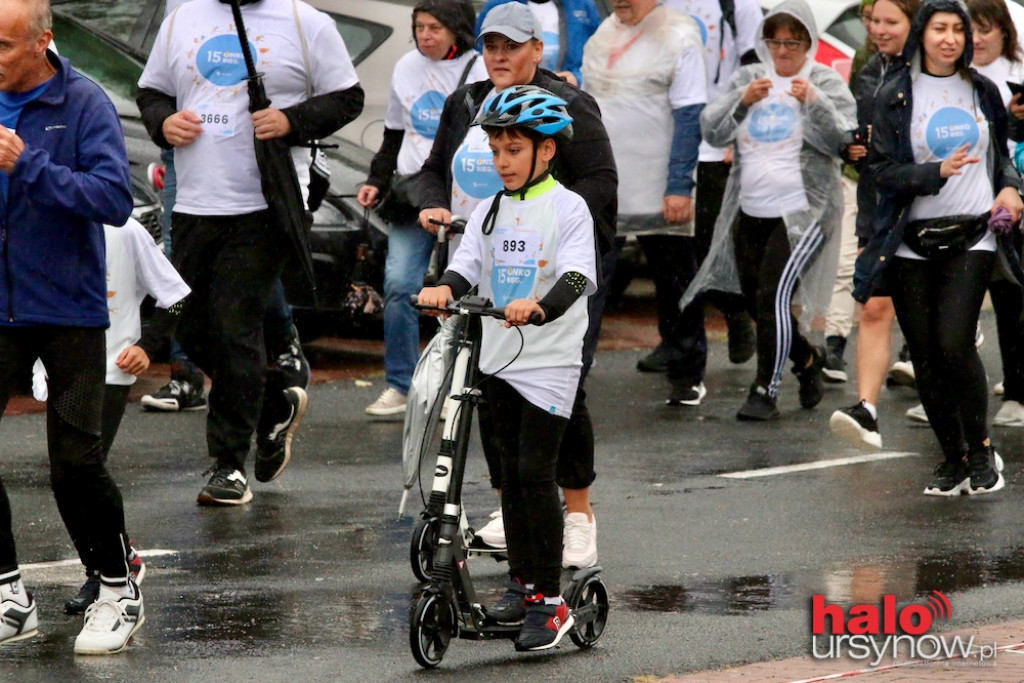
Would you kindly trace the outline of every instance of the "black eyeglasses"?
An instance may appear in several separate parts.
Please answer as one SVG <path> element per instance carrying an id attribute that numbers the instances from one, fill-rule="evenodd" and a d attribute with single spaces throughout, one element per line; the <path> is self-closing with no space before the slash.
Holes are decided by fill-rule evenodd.
<path id="1" fill-rule="evenodd" d="M 806 44 L 805 41 L 793 39 L 784 40 L 772 39 L 765 38 L 767 39 L 763 39 L 765 43 L 770 50 L 777 50 L 784 46 L 787 50 L 797 50 Z"/>

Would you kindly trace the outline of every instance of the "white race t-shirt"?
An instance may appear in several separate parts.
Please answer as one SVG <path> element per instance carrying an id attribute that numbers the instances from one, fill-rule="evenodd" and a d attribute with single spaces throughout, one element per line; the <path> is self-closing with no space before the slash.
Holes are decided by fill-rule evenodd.
<path id="1" fill-rule="evenodd" d="M 559 11 L 556 3 L 552 1 L 544 2 L 537 2 L 529 1 L 527 5 L 542 27 L 543 55 L 540 67 L 551 71 L 557 71 L 560 54 L 560 32 Z"/>
<path id="2" fill-rule="evenodd" d="M 742 54 L 754 48 L 756 28 L 761 19 L 761 12 L 756 0 L 741 0 L 735 3 L 734 18 L 736 25 L 736 36 L 734 37 L 732 28 L 723 20 L 720 0 L 666 0 L 666 6 L 690 16 L 697 24 L 700 30 L 707 76 L 707 97 L 710 102 L 716 97 L 721 87 L 739 66 L 739 59 Z M 724 149 L 716 148 L 702 141 L 699 158 L 703 162 L 712 162 L 724 160 Z"/>
<path id="3" fill-rule="evenodd" d="M 974 67 L 978 72 L 993 81 L 998 88 L 1004 105 L 1008 107 L 1012 94 L 1006 82 L 1021 83 L 1024 79 L 1024 61 L 1012 62 L 1001 56 L 986 65 Z M 1013 140 L 1007 140 L 1009 156 L 1013 157 L 1016 144 Z"/>
<path id="4" fill-rule="evenodd" d="M 492 234 L 483 235 L 481 226 L 491 202 L 482 203 L 471 215 L 463 240 L 455 252 L 449 268 L 479 288 L 480 295 L 491 299 L 495 306 L 503 307 L 516 298 L 542 299 L 564 273 L 575 271 L 588 278 L 585 291 L 560 318 L 542 326 L 529 325 L 508 329 L 501 320 L 482 319 L 483 334 L 479 367 L 484 373 L 495 374 L 512 385 L 523 398 L 549 413 L 568 418 L 571 414 L 581 372 L 583 338 L 589 322 L 586 297 L 596 290 L 596 252 L 593 220 L 588 207 L 581 197 L 549 178 L 532 189 L 525 200 L 502 196 Z"/>
<path id="5" fill-rule="evenodd" d="M 469 126 L 465 137 L 453 156 L 452 167 L 451 210 L 452 214 L 465 217 L 470 215 L 483 200 L 490 198 L 505 189 L 502 180 L 494 169 L 493 154 L 489 145 L 489 138 L 480 126 Z M 484 102 L 495 95 L 494 89 L 484 98 Z"/>
<path id="6" fill-rule="evenodd" d="M 773 83 L 768 96 L 751 106 L 737 132 L 736 145 L 742 159 L 740 182 L 740 208 L 747 215 L 758 218 L 774 218 L 809 208 L 801 172 L 800 155 L 803 144 L 802 104 L 788 93 L 795 77 L 807 78 L 805 72 L 793 77 L 782 77 L 770 70 L 768 76 Z"/>
<path id="7" fill-rule="evenodd" d="M 178 110 L 190 110 L 202 119 L 203 132 L 191 145 L 175 148 L 175 162 L 178 181 L 175 211 L 197 215 L 238 215 L 266 208 L 255 157 L 247 87 L 247 73 L 230 6 L 214 0 L 193 0 L 182 5 L 163 21 L 139 84 L 176 97 Z M 307 85 L 315 96 L 348 89 L 359 83 L 351 60 L 333 19 L 302 2 L 295 3 L 310 65 L 308 81 L 293 2 L 261 2 L 241 7 L 257 71 L 264 73 L 264 85 L 272 107 L 280 110 L 308 100 Z M 301 188 L 308 188 L 310 150 L 296 146 L 292 151 Z"/>
<path id="8" fill-rule="evenodd" d="M 913 84 L 913 107 L 910 134 L 915 163 L 935 163 L 946 159 L 964 144 L 969 144 L 968 155 L 980 158 L 980 162 L 961 167 L 962 174 L 949 177 L 938 194 L 915 197 L 909 210 L 909 221 L 960 215 L 979 215 L 990 210 L 994 200 L 994 192 L 986 162 L 989 144 L 989 127 L 977 101 L 972 85 L 958 74 L 946 77 L 937 77 L 921 73 Z M 972 250 L 994 250 L 996 245 L 994 234 L 988 233 Z M 895 254 L 901 257 L 917 259 L 922 258 L 902 243 Z"/>
<path id="9" fill-rule="evenodd" d="M 391 94 L 385 117 L 385 127 L 392 130 L 404 130 L 404 135 L 397 162 L 397 173 L 404 175 L 418 172 L 430 152 L 446 97 L 457 88 L 462 75 L 469 63 L 473 61 L 465 83 L 471 83 L 488 78 L 482 57 L 474 51 L 468 51 L 456 59 L 435 61 L 414 50 L 402 57 L 394 67 Z"/>
<path id="10" fill-rule="evenodd" d="M 613 15 L 605 19 L 585 47 L 582 71 L 588 92 L 597 100 L 618 167 L 618 210 L 621 215 L 661 214 L 668 179 L 669 159 L 674 128 L 673 109 L 706 103 L 706 74 L 699 30 L 691 18 L 663 6 L 657 6 L 635 26 L 626 26 Z"/>
<path id="11" fill-rule="evenodd" d="M 157 307 L 167 309 L 188 295 L 191 290 L 173 267 L 162 249 L 140 223 L 131 217 L 123 228 L 104 226 L 106 246 L 107 292 L 110 326 L 106 331 L 107 370 L 105 383 L 116 385 L 132 385 L 137 379 L 116 366 L 116 358 L 126 348 L 138 342 L 141 337 L 140 305 L 147 295 L 154 297 Z"/>

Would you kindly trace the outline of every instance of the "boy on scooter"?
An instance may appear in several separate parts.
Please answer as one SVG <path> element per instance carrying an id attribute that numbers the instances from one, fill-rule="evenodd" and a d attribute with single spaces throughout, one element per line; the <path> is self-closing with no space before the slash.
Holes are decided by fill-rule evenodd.
<path id="1" fill-rule="evenodd" d="M 572 126 L 563 101 L 543 88 L 528 85 L 506 88 L 485 102 L 475 122 L 487 134 L 496 169 L 506 189 L 489 202 L 481 203 L 471 215 L 462 241 L 437 286 L 424 288 L 418 296 L 421 306 L 443 306 L 479 286 L 479 294 L 504 309 L 506 321 L 483 319 L 480 370 L 489 376 L 480 387 L 494 422 L 480 433 L 487 449 L 502 456 L 502 507 L 508 546 L 510 584 L 504 597 L 486 612 L 497 624 L 524 624 L 514 646 L 521 651 L 553 648 L 573 626 L 573 616 L 560 594 L 563 522 L 555 471 L 559 445 L 571 412 L 581 372 L 583 337 L 589 322 L 585 298 L 596 289 L 596 249 L 592 216 L 583 199 L 557 182 L 549 173 L 559 145 L 571 140 Z"/>

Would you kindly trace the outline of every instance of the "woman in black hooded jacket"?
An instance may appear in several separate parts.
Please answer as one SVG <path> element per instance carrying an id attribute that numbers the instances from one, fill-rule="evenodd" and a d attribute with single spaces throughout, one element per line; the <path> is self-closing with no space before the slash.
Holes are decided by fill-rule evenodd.
<path id="1" fill-rule="evenodd" d="M 874 234 L 858 260 L 854 297 L 863 300 L 883 274 L 911 353 L 921 400 L 945 456 L 923 493 L 946 496 L 994 492 L 1003 487 L 1000 462 L 987 434 L 987 380 L 974 340 L 979 311 L 1001 241 L 996 234 L 1006 232 L 1021 218 L 1020 180 L 1007 154 L 1007 114 L 996 85 L 970 68 L 973 44 L 968 11 L 960 0 L 928 0 L 919 10 L 903 55 L 909 65 L 879 92 L 868 162 L 880 196 Z"/>

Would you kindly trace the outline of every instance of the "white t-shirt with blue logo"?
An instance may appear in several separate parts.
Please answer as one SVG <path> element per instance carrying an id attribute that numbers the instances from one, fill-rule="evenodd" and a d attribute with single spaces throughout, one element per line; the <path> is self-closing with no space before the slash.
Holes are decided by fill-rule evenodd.
<path id="1" fill-rule="evenodd" d="M 397 162 L 397 173 L 404 175 L 418 172 L 429 154 L 438 128 L 441 113 L 447 96 L 459 86 L 459 82 L 470 60 L 476 58 L 465 82 L 471 83 L 488 78 L 482 57 L 474 51 L 467 52 L 456 59 L 435 61 L 414 50 L 402 57 L 394 67 L 391 94 L 385 117 L 385 128 L 405 131 Z"/>
<path id="2" fill-rule="evenodd" d="M 794 77 L 781 77 L 773 72 L 769 74 L 772 84 L 768 96 L 751 106 L 737 132 L 736 145 L 742 159 L 740 182 L 740 208 L 747 215 L 758 218 L 774 218 L 809 208 L 801 172 L 800 155 L 803 143 L 802 104 L 790 94 Z"/>
<path id="3" fill-rule="evenodd" d="M 914 199 L 909 212 L 909 220 L 915 220 L 962 215 L 979 215 L 990 210 L 994 200 L 994 192 L 988 169 L 989 127 L 975 95 L 972 85 L 958 74 L 946 77 L 937 77 L 921 73 L 913 84 L 913 107 L 910 134 L 915 163 L 935 163 L 945 160 L 964 144 L 969 144 L 968 155 L 980 158 L 978 163 L 965 165 L 960 169 L 963 175 L 952 175 L 946 182 L 938 194 L 919 196 Z M 995 250 L 995 237 L 990 233 L 972 249 Z M 921 258 L 902 244 L 895 255 L 908 258 Z"/>
<path id="4" fill-rule="evenodd" d="M 463 141 L 454 154 L 452 164 L 451 213 L 458 216 L 469 216 L 482 201 L 491 198 L 504 189 L 503 182 L 495 170 L 488 137 L 481 127 L 474 125 L 469 128 Z M 484 103 L 496 94 L 493 88 L 484 99 Z"/>
<path id="5" fill-rule="evenodd" d="M 484 236 L 481 227 L 491 202 L 478 206 L 471 216 L 461 243 L 454 253 L 449 268 L 479 288 L 480 295 L 491 299 L 495 306 L 503 307 L 515 299 L 541 300 L 564 273 L 579 272 L 588 279 L 583 293 L 559 319 L 542 326 L 529 325 L 507 329 L 502 321 L 486 318 L 482 322 L 483 333 L 479 366 L 484 373 L 496 375 L 509 383 L 524 399 L 550 413 L 568 418 L 571 414 L 581 371 L 583 338 L 589 322 L 586 297 L 596 290 L 596 255 L 593 219 L 584 199 L 550 179 L 533 188 L 525 200 L 502 196 L 492 233 Z"/>
<path id="6" fill-rule="evenodd" d="M 247 85 L 247 72 L 230 7 L 216 0 L 193 0 L 180 6 L 163 22 L 138 85 L 176 96 L 178 110 L 190 110 L 202 119 L 203 131 L 191 145 L 174 148 L 178 184 L 175 211 L 197 215 L 236 215 L 266 209 L 255 155 Z M 307 75 L 297 21 L 292 2 L 261 2 L 241 7 L 256 70 L 264 74 L 264 86 L 273 108 L 283 109 L 308 100 L 307 84 L 315 96 L 345 90 L 359 83 L 346 47 L 332 18 L 302 2 L 296 3 L 310 65 Z M 309 149 L 296 147 L 292 151 L 301 188 L 308 188 Z"/>
<path id="7" fill-rule="evenodd" d="M 527 5 L 542 27 L 542 39 L 544 47 L 540 67 L 552 71 L 557 71 L 560 54 L 560 33 L 559 10 L 555 2 L 536 2 L 530 1 Z"/>

